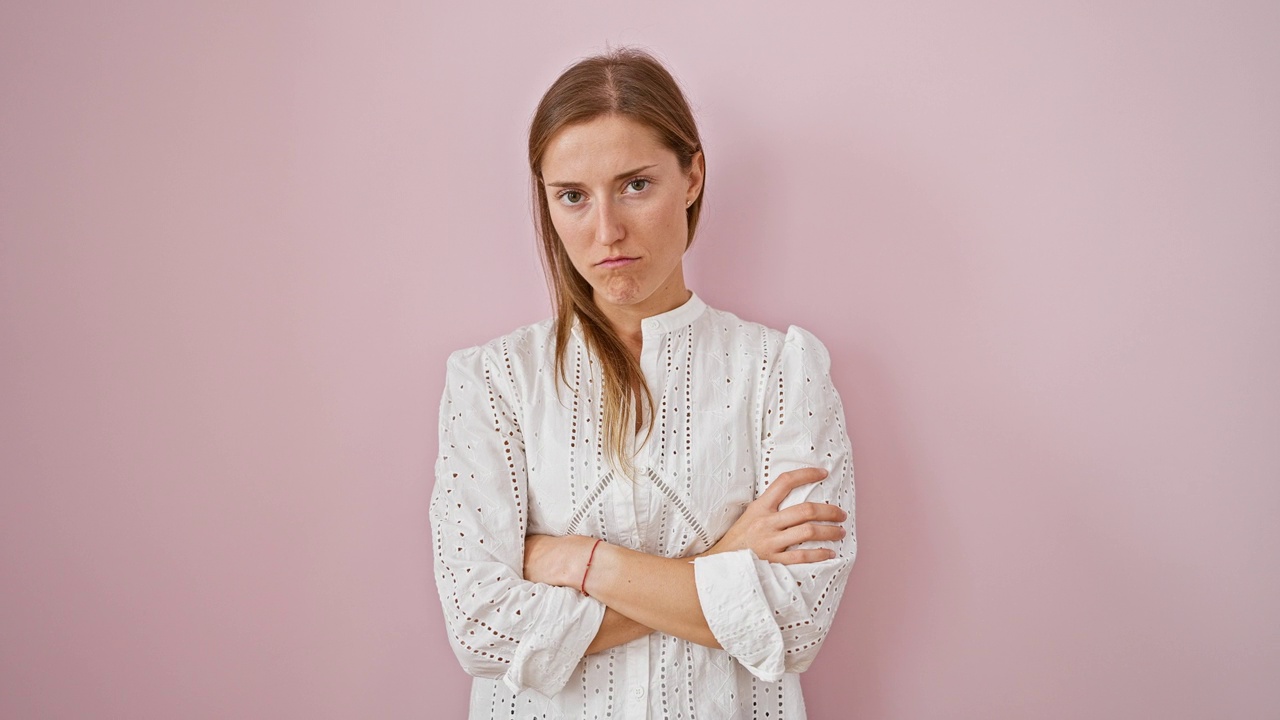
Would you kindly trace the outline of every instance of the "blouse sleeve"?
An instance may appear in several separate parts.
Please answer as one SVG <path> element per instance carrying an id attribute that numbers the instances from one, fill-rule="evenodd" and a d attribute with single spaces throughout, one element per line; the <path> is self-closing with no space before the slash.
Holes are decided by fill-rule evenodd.
<path id="1" fill-rule="evenodd" d="M 797 488 L 781 504 L 786 507 L 803 502 L 822 502 L 838 505 L 849 513 L 843 526 L 848 533 L 842 540 L 802 543 L 801 548 L 827 547 L 837 552 L 833 559 L 812 563 L 787 565 L 762 561 L 749 549 L 701 557 L 695 561 L 696 586 L 709 627 L 723 648 L 761 680 L 776 681 L 786 672 L 801 672 L 809 667 L 827 636 L 856 554 L 854 491 L 851 451 L 841 400 L 830 378 L 830 357 L 819 339 L 794 325 L 788 331 L 767 387 L 756 497 L 781 473 L 804 467 L 823 467 L 830 473 L 824 480 Z"/>
<path id="2" fill-rule="evenodd" d="M 566 684 L 598 630 L 604 615 L 604 605 L 572 589 L 525 581 L 522 576 L 528 505 L 525 451 L 512 386 L 505 372 L 482 348 L 470 348 L 450 355 L 440 410 L 439 449 L 430 508 L 434 547 L 435 577 L 453 649 L 466 672 L 476 677 L 499 678 L 516 694 L 529 687 L 551 697 Z"/>

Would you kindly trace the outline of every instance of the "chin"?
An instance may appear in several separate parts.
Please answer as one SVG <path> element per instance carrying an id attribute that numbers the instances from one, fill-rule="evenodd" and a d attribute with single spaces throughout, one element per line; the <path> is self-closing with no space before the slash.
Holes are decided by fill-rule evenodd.
<path id="1" fill-rule="evenodd" d="M 622 276 L 614 276 L 593 287 L 595 300 L 614 305 L 629 305 L 643 301 L 651 293 L 644 293 L 639 283 L 634 278 Z"/>

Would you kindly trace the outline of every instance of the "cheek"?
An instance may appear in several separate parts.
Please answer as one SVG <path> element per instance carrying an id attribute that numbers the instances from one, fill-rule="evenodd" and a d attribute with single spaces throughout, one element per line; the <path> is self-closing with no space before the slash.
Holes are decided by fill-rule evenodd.
<path id="1" fill-rule="evenodd" d="M 549 213 L 552 225 L 562 240 L 567 239 L 575 233 L 574 224 L 568 216 L 554 205 L 552 205 Z"/>
<path id="2" fill-rule="evenodd" d="M 592 237 L 588 230 L 584 230 L 581 223 L 575 222 L 573 218 L 559 214 L 553 209 L 551 213 L 552 224 L 565 250 L 573 264 L 581 270 L 581 261 L 586 250 L 590 246 Z"/>
<path id="3" fill-rule="evenodd" d="M 661 243 L 665 252 L 681 254 L 685 248 L 687 233 L 687 221 L 682 202 L 674 203 L 669 202 L 655 205 L 646 209 L 644 223 L 653 235 L 653 240 Z"/>

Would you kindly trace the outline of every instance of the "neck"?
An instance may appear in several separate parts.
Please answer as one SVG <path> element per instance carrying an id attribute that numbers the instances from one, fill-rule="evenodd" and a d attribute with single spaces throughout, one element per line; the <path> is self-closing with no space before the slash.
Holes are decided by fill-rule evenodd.
<path id="1" fill-rule="evenodd" d="M 615 305 L 597 302 L 597 306 L 626 346 L 639 358 L 643 343 L 642 321 L 649 317 L 667 312 L 683 305 L 692 297 L 692 293 L 685 287 L 682 277 L 670 286 L 662 288 L 643 302 L 629 305 Z"/>

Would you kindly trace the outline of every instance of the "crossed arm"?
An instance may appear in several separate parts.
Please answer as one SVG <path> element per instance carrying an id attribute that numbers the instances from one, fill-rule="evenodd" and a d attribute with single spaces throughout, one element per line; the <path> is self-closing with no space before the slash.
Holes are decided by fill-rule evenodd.
<path id="1" fill-rule="evenodd" d="M 529 687 L 550 696 L 561 690 L 582 657 L 656 631 L 726 651 L 757 677 L 772 682 L 786 672 L 802 672 L 817 654 L 833 618 L 857 549 L 853 526 L 853 482 L 851 454 L 839 398 L 831 384 L 826 350 L 805 331 L 790 329 L 768 385 L 777 387 L 764 409 L 771 420 L 763 439 L 758 496 L 716 544 L 692 565 L 689 558 L 656 557 L 601 543 L 585 583 L 590 602 L 578 592 L 593 538 L 509 535 L 508 528 L 528 526 L 524 443 L 508 374 L 485 347 L 473 348 L 451 354 L 440 414 L 440 448 L 430 510 L 435 560 L 435 575 L 452 647 L 464 669 L 473 676 L 500 679 L 515 692 Z M 816 464 L 832 472 L 828 481 L 819 483 L 824 473 Z M 811 539 L 838 552 L 834 558 Z"/>
<path id="2" fill-rule="evenodd" d="M 579 590 L 585 574 L 585 592 L 607 606 L 602 624 L 588 648 L 588 655 L 634 640 L 656 630 L 710 647 L 720 648 L 706 620 L 698 597 L 693 558 L 669 558 L 643 553 L 581 536 L 529 535 L 525 543 L 524 579 Z M 750 548 L 761 560 L 787 565 L 822 561 L 835 557 L 834 551 L 823 548 L 792 548 L 807 541 L 834 541 L 843 538 L 846 531 L 838 525 L 846 519 L 845 511 L 834 505 L 812 501 L 779 509 L 792 490 L 824 479 L 828 474 L 821 468 L 803 468 L 782 474 L 748 507 L 723 537 L 702 556 Z M 595 554 L 587 571 L 587 562 L 595 545 Z"/>

